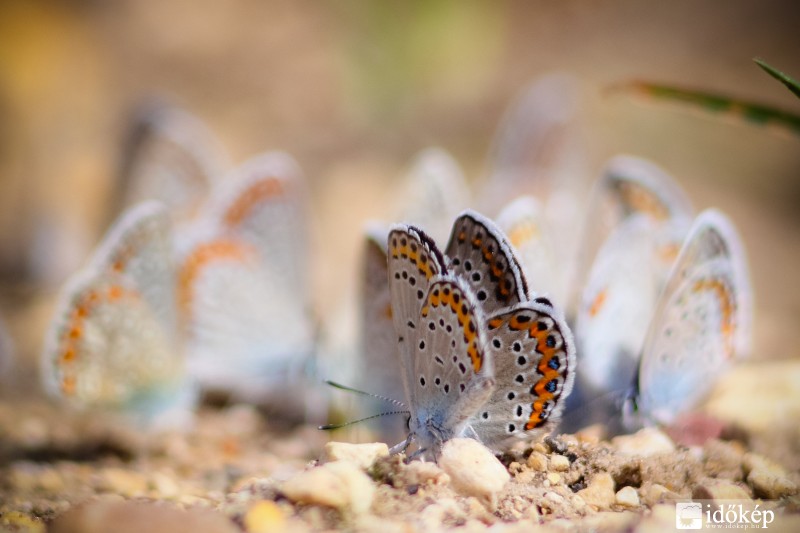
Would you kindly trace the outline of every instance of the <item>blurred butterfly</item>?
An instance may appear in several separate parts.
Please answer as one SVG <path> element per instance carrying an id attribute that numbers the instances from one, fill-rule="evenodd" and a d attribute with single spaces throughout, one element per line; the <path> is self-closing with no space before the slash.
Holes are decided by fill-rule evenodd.
<path id="1" fill-rule="evenodd" d="M 57 311 L 48 331 L 42 358 L 42 376 L 46 389 L 55 396 L 74 406 L 99 408 L 121 412 L 139 422 L 171 425 L 188 420 L 196 396 L 186 377 L 182 353 L 176 336 L 175 279 L 172 259 L 170 221 L 164 206 L 155 202 L 144 202 L 125 212 L 108 232 L 87 266 L 72 277 L 63 288 Z"/>
<path id="2" fill-rule="evenodd" d="M 751 343 L 752 300 L 746 256 L 736 229 L 727 217 L 717 210 L 706 210 L 695 219 L 659 299 L 645 339 L 634 387 L 624 407 L 624 422 L 629 429 L 648 423 L 671 424 L 681 415 L 695 408 L 708 394 L 716 381 L 735 359 L 749 355 Z"/>
<path id="3" fill-rule="evenodd" d="M 691 220 L 692 208 L 679 186 L 664 172 L 644 160 L 623 156 L 611 160 L 594 190 L 590 204 L 581 254 L 578 278 L 584 288 L 578 304 L 575 320 L 575 333 L 581 365 L 575 396 L 570 400 L 571 405 L 587 402 L 605 392 L 626 390 L 630 384 L 655 305 Z M 593 402 L 596 413 L 586 413 L 602 419 L 607 415 L 600 407 L 604 402 Z"/>
<path id="4" fill-rule="evenodd" d="M 294 160 L 284 153 L 274 152 L 256 157 L 237 168 L 215 190 L 198 219 L 177 238 L 179 283 L 178 298 L 181 315 L 181 328 L 186 344 L 190 371 L 205 389 L 226 391 L 239 398 L 271 404 L 278 398 L 297 397 L 297 386 L 312 360 L 313 334 L 309 313 L 305 199 L 301 173 Z"/>
<path id="5" fill-rule="evenodd" d="M 532 438 L 547 430 L 558 417 L 574 380 L 575 354 L 570 331 L 561 314 L 548 299 L 531 297 L 518 261 L 502 233 L 491 221 L 472 211 L 466 211 L 455 220 L 445 256 L 430 237 L 417 227 L 406 225 L 393 226 L 388 239 L 388 268 L 392 315 L 401 370 L 400 374 L 410 415 L 408 436 L 400 448 L 415 442 L 419 453 L 436 458 L 443 442 L 455 436 L 472 436 L 498 452 L 518 441 Z"/>

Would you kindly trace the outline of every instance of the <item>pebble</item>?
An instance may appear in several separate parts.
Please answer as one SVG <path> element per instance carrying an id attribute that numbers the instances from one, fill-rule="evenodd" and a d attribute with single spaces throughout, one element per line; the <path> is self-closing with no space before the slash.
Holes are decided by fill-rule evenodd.
<path id="1" fill-rule="evenodd" d="M 547 475 L 547 479 L 550 483 L 552 485 L 556 485 L 560 483 L 561 481 L 561 475 L 557 473 L 548 473 Z"/>
<path id="2" fill-rule="evenodd" d="M 0 515 L 0 530 L 9 532 L 16 531 L 31 533 L 45 533 L 46 527 L 44 523 L 37 519 L 16 511 L 5 512 Z"/>
<path id="3" fill-rule="evenodd" d="M 568 458 L 562 455 L 552 455 L 550 458 L 550 466 L 552 470 L 557 471 L 568 471 L 570 467 L 570 462 Z"/>
<path id="4" fill-rule="evenodd" d="M 245 529 L 248 533 L 268 533 L 285 531 L 287 523 L 286 517 L 281 509 L 275 502 L 268 500 L 263 500 L 257 502 L 250 506 L 245 515 L 243 520 Z"/>
<path id="5" fill-rule="evenodd" d="M 630 507 L 638 507 L 640 504 L 640 500 L 636 489 L 630 486 L 626 486 L 621 489 L 616 493 L 615 498 L 615 502 L 619 505 Z"/>
<path id="6" fill-rule="evenodd" d="M 100 500 L 74 508 L 57 517 L 51 524 L 48 533 L 104 533 L 110 531 L 117 533 L 169 533 L 177 531 L 191 531 L 195 533 L 236 533 L 239 529 L 221 513 L 207 509 L 180 510 L 163 504 L 144 502 L 112 502 Z"/>
<path id="7" fill-rule="evenodd" d="M 671 439 L 664 433 L 656 428 L 645 428 L 633 434 L 617 436 L 611 440 L 612 445 L 615 446 L 620 453 L 644 457 L 664 453 L 672 453 L 675 449 L 675 445 Z"/>
<path id="8" fill-rule="evenodd" d="M 744 470 L 747 475 L 747 482 L 753 490 L 756 497 L 760 497 L 770 499 L 775 499 L 796 494 L 799 491 L 797 485 L 787 477 L 786 471 L 781 467 L 767 458 L 754 453 L 746 453 L 743 458 L 743 466 Z"/>
<path id="9" fill-rule="evenodd" d="M 738 485 L 729 481 L 722 480 L 708 479 L 693 489 L 692 495 L 692 499 L 720 500 L 751 500 L 750 494 L 745 489 Z"/>
<path id="10" fill-rule="evenodd" d="M 496 506 L 496 497 L 510 479 L 510 474 L 498 459 L 484 446 L 475 440 L 467 438 L 455 438 L 444 443 L 438 465 L 450 476 L 452 486 L 457 492 L 469 496 L 475 496 L 491 507 Z"/>
<path id="11" fill-rule="evenodd" d="M 388 446 L 384 443 L 376 443 L 356 444 L 340 442 L 328 442 L 325 445 L 321 460 L 322 464 L 340 460 L 350 461 L 355 464 L 360 468 L 366 470 L 379 458 L 389 456 L 389 451 Z"/>
<path id="12" fill-rule="evenodd" d="M 545 472 L 548 468 L 548 459 L 546 455 L 542 453 L 537 451 L 533 451 L 530 455 L 527 460 L 527 465 L 532 469 L 541 472 Z"/>
<path id="13" fill-rule="evenodd" d="M 676 517 L 675 513 L 676 507 L 674 503 L 670 504 L 661 504 L 654 506 L 649 514 L 645 516 L 635 529 L 636 533 L 661 533 L 665 531 L 675 531 L 676 521 Z"/>
<path id="14" fill-rule="evenodd" d="M 592 477 L 587 488 L 580 490 L 577 494 L 588 504 L 600 510 L 608 510 L 615 502 L 614 479 L 608 472 L 602 472 Z"/>
<path id="15" fill-rule="evenodd" d="M 670 500 L 676 500 L 681 496 L 662 485 L 655 483 L 642 488 L 642 496 L 644 501 L 648 506 L 652 507 L 657 504 Z"/>
<path id="16" fill-rule="evenodd" d="M 375 488 L 371 480 L 359 467 L 348 461 L 334 461 L 299 473 L 285 481 L 280 488 L 289 500 L 301 503 L 321 505 L 342 510 L 349 510 L 356 514 L 361 514 L 367 511 L 372 504 Z"/>

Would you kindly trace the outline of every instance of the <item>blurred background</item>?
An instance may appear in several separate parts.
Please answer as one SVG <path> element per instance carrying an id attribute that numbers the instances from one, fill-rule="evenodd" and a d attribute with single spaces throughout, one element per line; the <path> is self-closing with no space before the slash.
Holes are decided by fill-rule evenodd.
<path id="1" fill-rule="evenodd" d="M 364 219 L 386 217 L 398 181 L 415 152 L 433 144 L 451 151 L 473 183 L 487 174 L 487 152 L 503 111 L 527 84 L 543 74 L 562 70 L 580 81 L 581 133 L 586 150 L 587 182 L 597 175 L 608 157 L 625 152 L 649 158 L 674 174 L 699 209 L 715 205 L 729 213 L 742 232 L 750 257 L 757 309 L 755 357 L 795 357 L 800 338 L 800 285 L 796 281 L 800 252 L 800 137 L 663 103 L 648 102 L 608 89 L 621 82 L 641 79 L 722 93 L 800 112 L 800 101 L 751 63 L 756 55 L 794 76 L 800 76 L 800 10 L 794 1 L 663 2 L 611 1 L 462 2 L 455 0 L 356 1 L 232 0 L 200 3 L 188 0 L 165 2 L 73 0 L 0 2 L 0 308 L 22 356 L 35 360 L 59 284 L 82 262 L 108 225 L 106 206 L 113 192 L 125 131 L 133 108 L 144 98 L 157 95 L 192 112 L 209 124 L 236 163 L 265 149 L 283 149 L 295 156 L 307 175 L 312 196 L 315 307 L 322 318 L 334 312 L 345 291 L 353 287 Z"/>

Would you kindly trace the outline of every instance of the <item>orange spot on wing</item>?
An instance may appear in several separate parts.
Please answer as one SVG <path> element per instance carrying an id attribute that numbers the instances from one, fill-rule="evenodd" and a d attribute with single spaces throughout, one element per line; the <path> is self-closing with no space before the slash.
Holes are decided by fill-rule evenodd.
<path id="1" fill-rule="evenodd" d="M 246 218 L 250 215 L 254 207 L 265 201 L 284 194 L 284 185 L 280 179 L 276 177 L 267 177 L 256 182 L 246 189 L 238 196 L 236 200 L 226 211 L 223 218 L 225 224 L 230 227 L 236 227 Z"/>
<path id="2" fill-rule="evenodd" d="M 651 191 L 633 183 L 625 182 L 619 182 L 619 190 L 624 200 L 633 210 L 651 215 L 658 220 L 665 220 L 669 218 L 670 214 L 669 210 Z"/>
<path id="3" fill-rule="evenodd" d="M 736 307 L 734 296 L 729 288 L 725 283 L 718 279 L 704 279 L 696 282 L 692 287 L 693 292 L 708 291 L 712 291 L 716 296 L 719 302 L 722 316 L 721 319 L 721 328 L 726 347 L 726 356 L 730 358 L 733 354 L 733 338 L 735 330 L 734 316 Z"/>
<path id="4" fill-rule="evenodd" d="M 482 367 L 483 355 L 478 349 L 477 336 L 477 326 L 474 322 L 469 308 L 465 301 L 464 295 L 454 287 L 450 286 L 446 294 L 444 290 L 438 289 L 438 296 L 435 296 L 436 290 L 432 291 L 429 295 L 428 300 L 422 311 L 422 316 L 427 316 L 429 311 L 429 305 L 436 307 L 441 305 L 449 307 L 451 312 L 455 314 L 464 336 L 467 346 L 467 354 L 470 359 L 475 373 L 479 372 Z"/>
<path id="5" fill-rule="evenodd" d="M 607 299 L 608 295 L 608 289 L 604 288 L 596 295 L 590 306 L 588 311 L 591 318 L 595 317 L 600 311 L 604 305 Z"/>
<path id="6" fill-rule="evenodd" d="M 512 245 L 519 248 L 539 235 L 538 227 L 532 222 L 528 221 L 521 221 L 511 228 L 507 235 Z"/>

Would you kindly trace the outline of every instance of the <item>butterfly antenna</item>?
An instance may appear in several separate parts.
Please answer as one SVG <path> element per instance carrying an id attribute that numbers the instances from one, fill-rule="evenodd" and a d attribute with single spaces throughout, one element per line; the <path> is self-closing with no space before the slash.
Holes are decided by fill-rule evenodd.
<path id="1" fill-rule="evenodd" d="M 326 379 L 325 383 L 328 385 L 338 389 L 373 398 L 381 400 L 390 403 L 399 407 L 406 408 L 405 404 L 397 400 L 372 393 L 367 392 L 352 388 Z"/>
<path id="2" fill-rule="evenodd" d="M 409 411 L 401 410 L 403 411 L 397 411 L 385 412 L 374 415 L 360 419 L 339 424 L 329 424 L 323 425 L 318 427 L 319 430 L 333 430 L 342 428 L 358 423 L 373 419 L 384 416 L 403 414 L 408 415 Z"/>

